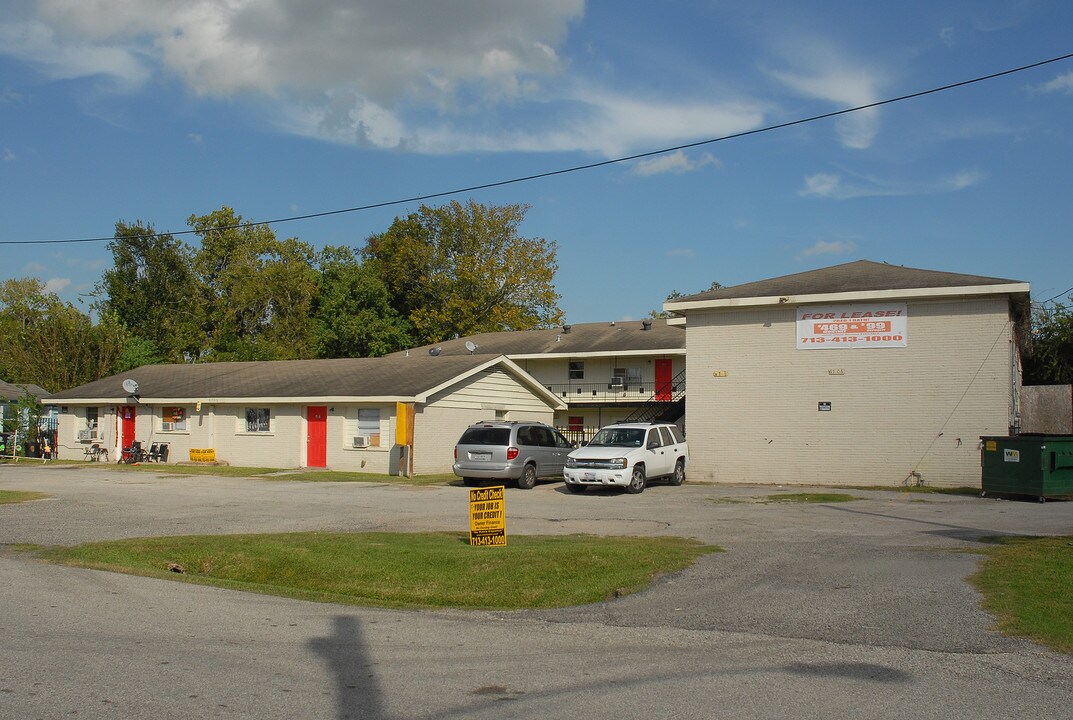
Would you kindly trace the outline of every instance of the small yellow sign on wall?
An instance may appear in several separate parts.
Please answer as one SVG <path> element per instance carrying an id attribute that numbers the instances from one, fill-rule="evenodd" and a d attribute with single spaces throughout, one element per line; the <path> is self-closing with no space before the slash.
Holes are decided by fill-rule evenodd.
<path id="1" fill-rule="evenodd" d="M 505 486 L 494 487 L 473 489 L 469 491 L 470 513 L 470 545 L 477 546 L 505 546 L 507 542 L 505 528 Z"/>
<path id="2" fill-rule="evenodd" d="M 193 462 L 216 462 L 215 448 L 201 449 L 190 448 L 189 452 L 190 460 Z"/>

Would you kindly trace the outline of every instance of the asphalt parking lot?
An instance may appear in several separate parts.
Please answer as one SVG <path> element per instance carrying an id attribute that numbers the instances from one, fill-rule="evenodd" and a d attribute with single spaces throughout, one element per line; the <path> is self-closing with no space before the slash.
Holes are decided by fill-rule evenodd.
<path id="1" fill-rule="evenodd" d="M 832 717 L 920 718 L 1073 717 L 1073 661 L 1022 640 L 997 634 L 966 577 L 976 569 L 983 539 L 1000 535 L 1073 534 L 1073 505 L 858 490 L 852 503 L 801 505 L 762 502 L 779 487 L 709 485 L 653 486 L 637 497 L 608 491 L 568 494 L 558 482 L 506 493 L 507 534 L 680 535 L 719 545 L 726 549 L 636 595 L 590 606 L 519 612 L 399 611 L 334 606 L 37 563 L 10 547 L 19 543 L 74 544 L 92 540 L 157 535 L 314 530 L 467 530 L 467 491 L 461 487 L 412 487 L 359 483 L 308 483 L 119 472 L 106 467 L 0 465 L 0 488 L 45 491 L 50 499 L 0 507 L 0 637 L 0 716 L 16 718 L 132 718 L 247 717 L 267 718 Z"/>

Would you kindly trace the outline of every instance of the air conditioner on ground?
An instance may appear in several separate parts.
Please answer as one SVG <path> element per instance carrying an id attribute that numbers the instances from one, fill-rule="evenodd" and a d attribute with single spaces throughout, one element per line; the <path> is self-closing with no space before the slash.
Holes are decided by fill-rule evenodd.
<path id="1" fill-rule="evenodd" d="M 78 441 L 86 441 L 97 440 L 98 438 L 97 429 L 83 429 L 78 431 L 77 438 L 78 436 Z"/>
<path id="2" fill-rule="evenodd" d="M 354 436 L 352 443 L 352 447 L 357 448 L 364 448 L 369 446 L 369 436 Z"/>
<path id="3" fill-rule="evenodd" d="M 162 422 L 162 431 L 174 431 L 176 428 L 176 422 Z"/>

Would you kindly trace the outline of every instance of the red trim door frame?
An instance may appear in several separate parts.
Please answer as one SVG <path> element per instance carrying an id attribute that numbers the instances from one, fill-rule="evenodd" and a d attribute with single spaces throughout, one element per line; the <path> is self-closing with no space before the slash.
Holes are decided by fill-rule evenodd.
<path id="1" fill-rule="evenodd" d="M 307 411 L 307 467 L 326 467 L 327 406 L 308 406 Z"/>
<path id="2" fill-rule="evenodd" d="M 673 359 L 655 359 L 655 399 L 659 401 L 668 401 L 672 399 Z"/>
<path id="3" fill-rule="evenodd" d="M 136 406 L 122 406 L 120 409 L 120 423 L 121 427 L 119 452 L 122 453 L 124 449 L 132 447 L 133 442 L 136 440 Z"/>

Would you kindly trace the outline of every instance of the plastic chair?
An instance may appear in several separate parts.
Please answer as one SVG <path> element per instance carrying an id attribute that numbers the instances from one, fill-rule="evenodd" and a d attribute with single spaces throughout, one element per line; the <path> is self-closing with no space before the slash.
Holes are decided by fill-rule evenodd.
<path id="1" fill-rule="evenodd" d="M 101 451 L 100 445 L 96 443 L 84 448 L 84 460 L 89 461 L 99 461 L 100 449 Z"/>
<path id="2" fill-rule="evenodd" d="M 158 443 L 152 443 L 146 456 L 146 460 L 152 462 L 156 462 L 159 457 L 159 447 Z"/>

